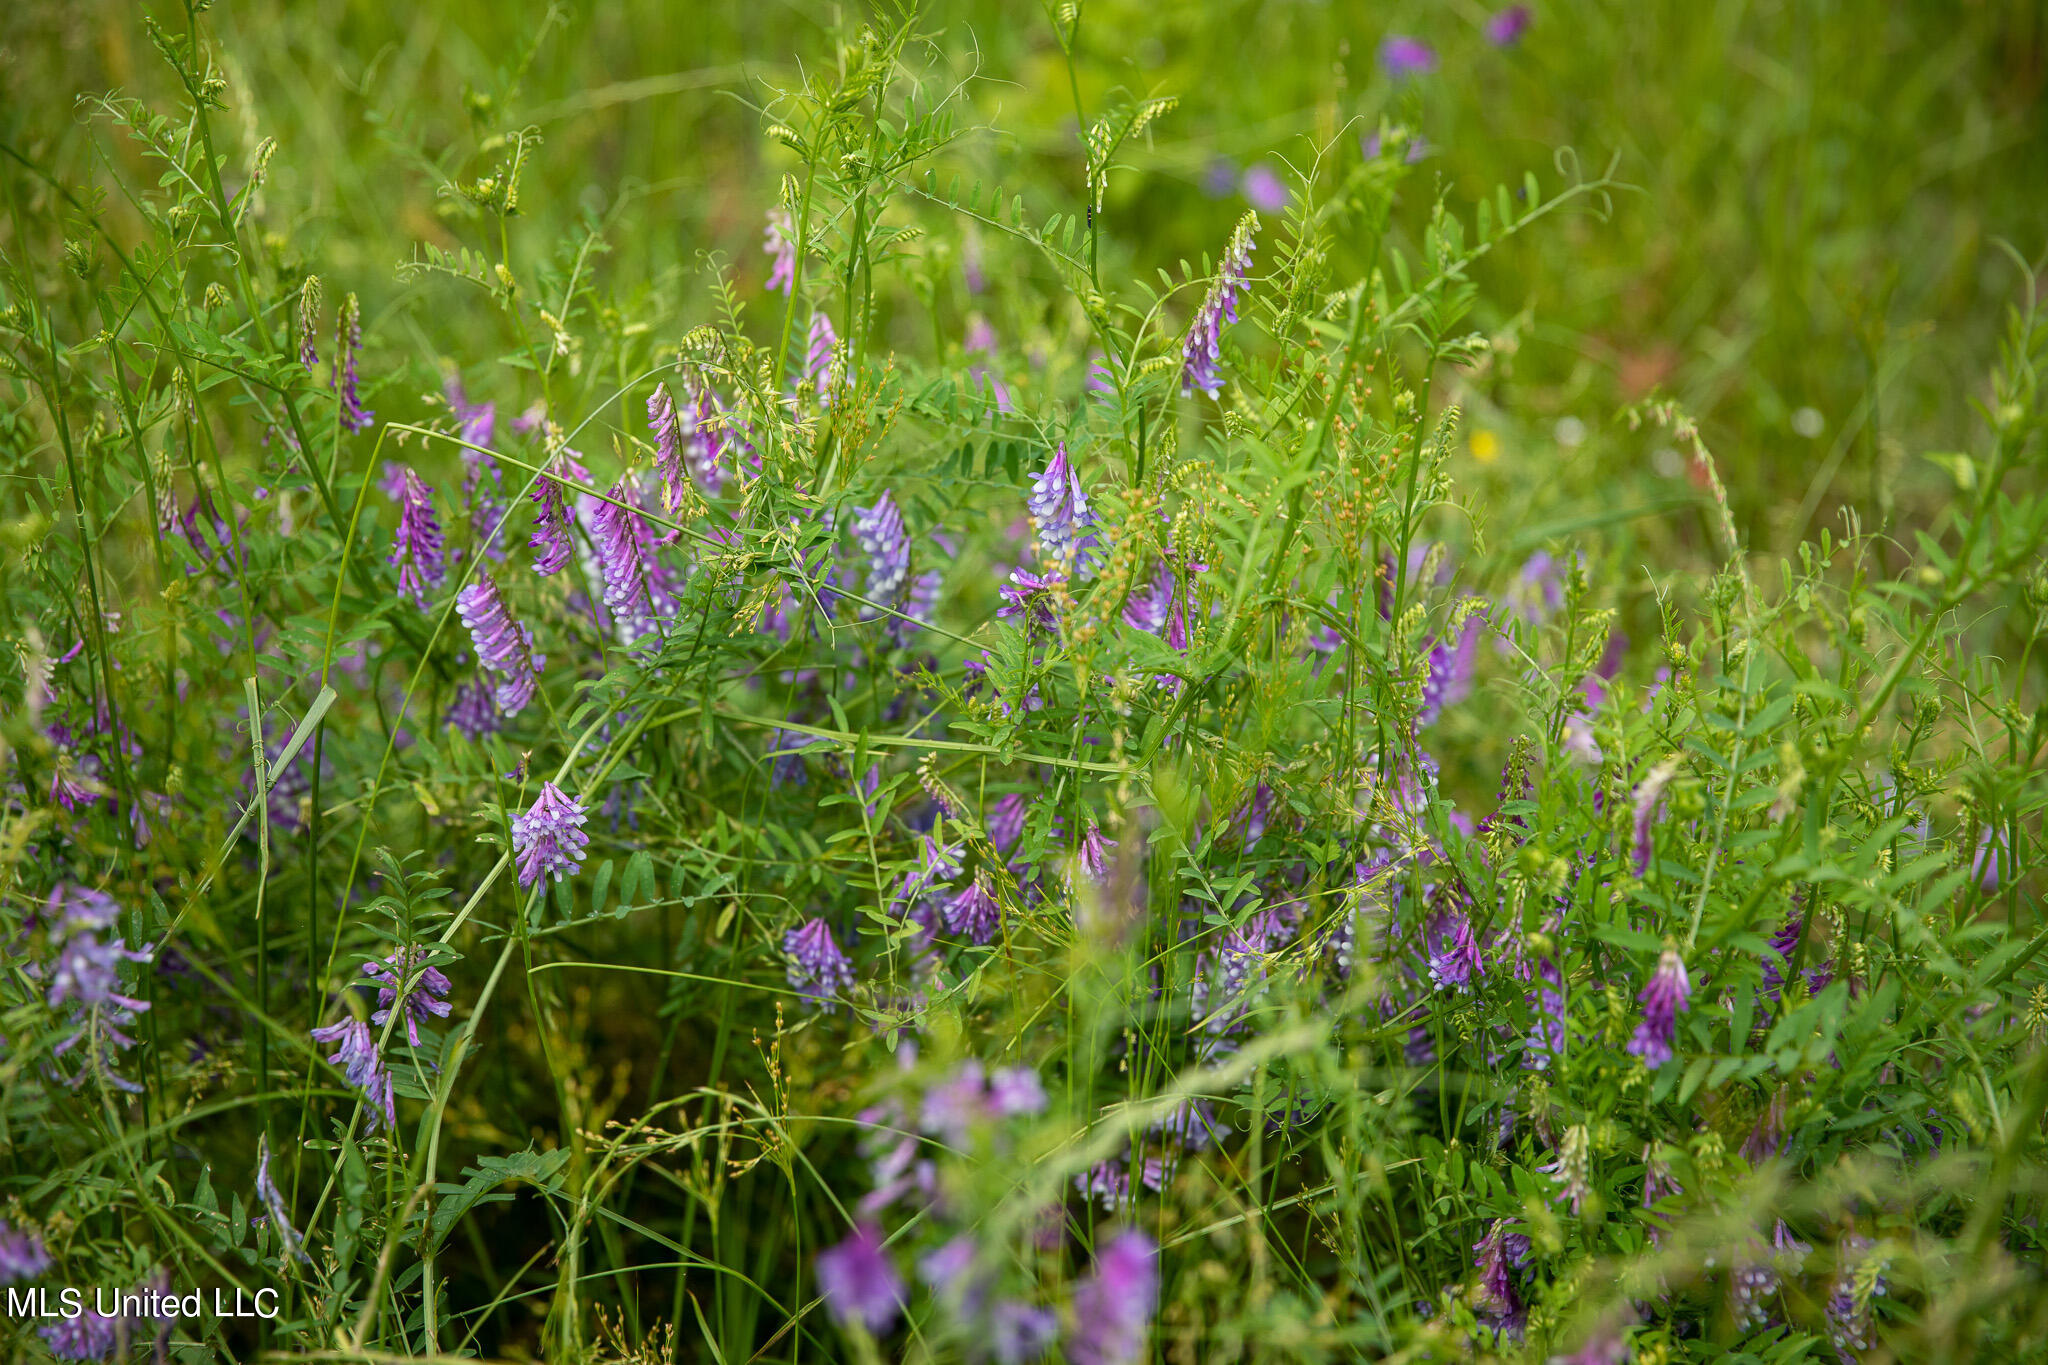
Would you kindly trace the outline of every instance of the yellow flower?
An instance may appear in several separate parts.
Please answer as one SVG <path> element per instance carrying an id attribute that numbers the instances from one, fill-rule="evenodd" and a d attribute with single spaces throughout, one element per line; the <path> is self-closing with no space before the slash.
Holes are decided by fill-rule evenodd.
<path id="1" fill-rule="evenodd" d="M 1480 429 L 1473 432 L 1469 439 L 1469 449 L 1473 458 L 1483 465 L 1491 464 L 1499 455 L 1500 445 L 1498 437 L 1491 430 Z"/>

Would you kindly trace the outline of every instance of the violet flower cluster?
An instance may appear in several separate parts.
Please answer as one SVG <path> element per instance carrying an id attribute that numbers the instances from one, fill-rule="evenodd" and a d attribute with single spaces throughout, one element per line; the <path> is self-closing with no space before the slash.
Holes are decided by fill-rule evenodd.
<path id="1" fill-rule="evenodd" d="M 1214 399 L 1220 391 L 1220 343 L 1223 324 L 1237 322 L 1239 298 L 1247 286 L 1259 221 L 1256 211 L 1248 212 L 1235 229 L 1226 248 L 1215 279 L 1183 343 L 1182 378 L 1183 396 L 1191 396 L 1197 389 Z"/>

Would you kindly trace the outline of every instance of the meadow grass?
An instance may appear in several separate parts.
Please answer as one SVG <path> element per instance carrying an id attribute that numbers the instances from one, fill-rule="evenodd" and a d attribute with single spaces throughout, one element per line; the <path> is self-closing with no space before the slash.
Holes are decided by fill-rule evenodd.
<path id="1" fill-rule="evenodd" d="M 139 1305 L 0 1327 L 18 1358 L 708 1360 L 2021 1360 L 2041 1351 L 2048 923 L 2041 910 L 2044 351 L 2047 25 L 2026 5 L 1328 6 L 544 6 L 16 5 L 0 23 L 0 626 L 13 655 L 0 674 L 0 1284 L 276 1293 L 276 1316 L 176 1318 Z"/>

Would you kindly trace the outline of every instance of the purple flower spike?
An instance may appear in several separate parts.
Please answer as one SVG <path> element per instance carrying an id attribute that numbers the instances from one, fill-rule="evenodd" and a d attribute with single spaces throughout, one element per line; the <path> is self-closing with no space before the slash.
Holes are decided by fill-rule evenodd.
<path id="1" fill-rule="evenodd" d="M 1257 210 L 1269 213 L 1282 212 L 1290 202 L 1289 191 L 1276 172 L 1266 162 L 1257 162 L 1245 171 L 1240 186 L 1244 198 Z"/>
<path id="2" fill-rule="evenodd" d="M 790 985 L 814 1001 L 828 1006 L 830 998 L 839 995 L 852 986 L 855 979 L 850 961 L 838 945 L 825 921 L 815 917 L 786 933 L 782 948 L 787 958 L 787 978 Z"/>
<path id="3" fill-rule="evenodd" d="M 513 820 L 511 829 L 514 851 L 518 858 L 520 885 L 529 888 L 550 874 L 555 882 L 580 871 L 589 839 L 583 829 L 588 814 L 579 801 L 563 792 L 553 781 L 543 781 L 539 795 L 529 810 Z"/>
<path id="4" fill-rule="evenodd" d="M 776 208 L 768 211 L 763 234 L 763 251 L 771 258 L 771 270 L 764 286 L 771 292 L 786 292 L 794 286 L 797 253 L 793 220 L 787 210 Z"/>
<path id="5" fill-rule="evenodd" d="M 1382 43 L 1379 54 L 1382 66 L 1391 77 L 1398 81 L 1430 73 L 1437 67 L 1436 52 L 1429 44 L 1415 37 L 1397 34 L 1388 36 Z"/>
<path id="6" fill-rule="evenodd" d="M 1081 866 L 1092 881 L 1099 885 L 1107 884 L 1110 874 L 1108 854 L 1117 847 L 1117 842 L 1102 835 L 1099 827 L 1091 822 L 1082 840 L 1079 856 Z"/>
<path id="7" fill-rule="evenodd" d="M 1473 978 L 1484 971 L 1484 959 L 1462 904 L 1455 898 L 1431 915 L 1425 934 L 1425 947 L 1428 975 L 1435 988 L 1458 992 L 1469 991 Z"/>
<path id="8" fill-rule="evenodd" d="M 1049 1308 L 1003 1299 L 990 1308 L 986 1339 L 988 1349 L 998 1365 L 1022 1365 L 1040 1359 L 1050 1349 L 1058 1334 L 1059 1321 L 1057 1313 Z"/>
<path id="9" fill-rule="evenodd" d="M 942 914 L 947 928 L 977 946 L 986 944 L 994 938 L 1001 917 L 998 903 L 982 878 L 977 876 L 945 904 Z"/>
<path id="10" fill-rule="evenodd" d="M 839 354 L 839 339 L 828 314 L 821 311 L 813 313 L 809 326 L 804 374 L 804 378 L 811 383 L 821 404 L 828 401 L 832 382 L 832 373 Z"/>
<path id="11" fill-rule="evenodd" d="M 1652 823 L 1666 788 L 1678 771 L 1679 759 L 1674 755 L 1655 766 L 1635 791 L 1632 810 L 1633 826 L 1631 857 L 1631 870 L 1637 878 L 1646 875 L 1651 865 L 1653 852 Z"/>
<path id="12" fill-rule="evenodd" d="M 1173 604 L 1175 583 L 1171 568 L 1162 561 L 1155 568 L 1153 577 L 1144 589 L 1133 589 L 1126 601 L 1123 616 L 1125 622 L 1134 628 L 1149 633 L 1158 634 L 1166 627 Z"/>
<path id="13" fill-rule="evenodd" d="M 1643 1018 L 1626 1047 L 1628 1052 L 1641 1058 L 1652 1071 L 1672 1058 L 1676 1016 L 1688 1008 L 1690 984 L 1685 964 L 1675 950 L 1667 949 L 1662 954 L 1657 970 L 1638 996 L 1644 1007 Z"/>
<path id="14" fill-rule="evenodd" d="M 400 521 L 389 562 L 400 566 L 398 587 L 400 595 L 409 598 L 424 611 L 427 605 L 428 591 L 442 584 L 446 571 L 443 535 L 433 509 L 431 493 L 411 468 L 403 470 L 400 492 Z"/>
<path id="15" fill-rule="evenodd" d="M 868 558 L 867 597 L 882 602 L 894 595 L 908 575 L 910 547 L 901 512 L 886 489 L 871 507 L 860 510 L 853 527 L 855 539 Z"/>
<path id="16" fill-rule="evenodd" d="M 1134 1365 L 1143 1355 L 1157 1291 L 1156 1249 L 1151 1239 L 1141 1232 L 1127 1231 L 1117 1236 L 1098 1254 L 1093 1274 L 1073 1291 L 1074 1328 L 1068 1347 L 1068 1359 L 1075 1365 Z"/>
<path id="17" fill-rule="evenodd" d="M 493 693 L 501 714 L 516 715 L 530 702 L 545 658 L 534 653 L 532 632 L 513 619 L 494 580 L 485 576 L 457 593 L 457 612 L 470 632 L 481 666 L 500 677 Z"/>
<path id="18" fill-rule="evenodd" d="M 648 425 L 656 446 L 655 466 L 664 486 L 664 507 L 671 512 L 675 510 L 689 481 L 689 471 L 683 453 L 684 436 L 672 396 L 666 383 L 657 383 L 647 402 Z"/>
<path id="19" fill-rule="evenodd" d="M 990 840 L 999 852 L 1008 854 L 1022 836 L 1027 810 L 1026 799 L 1019 793 L 1010 793 L 1000 797 L 986 819 Z"/>
<path id="20" fill-rule="evenodd" d="M 337 1051 L 326 1058 L 330 1063 L 341 1067 L 349 1083 L 359 1089 L 369 1107 L 369 1127 L 373 1132 L 380 1123 L 387 1129 L 396 1128 L 395 1101 L 390 1076 L 379 1053 L 369 1023 L 350 1017 L 323 1028 L 312 1029 L 311 1035 L 316 1041 L 337 1044 Z"/>
<path id="21" fill-rule="evenodd" d="M 1184 396 L 1190 396 L 1198 389 L 1214 399 L 1220 390 L 1220 337 L 1223 324 L 1238 321 L 1238 298 L 1247 285 L 1259 221 L 1256 211 L 1248 212 L 1235 229 L 1225 251 L 1218 273 L 1184 340 L 1182 374 Z"/>
<path id="22" fill-rule="evenodd" d="M 352 432 L 364 430 L 374 423 L 374 413 L 361 405 L 358 360 L 361 343 L 360 305 L 355 294 L 350 292 L 337 316 L 336 336 L 338 357 L 333 382 L 339 397 L 339 424 L 345 430 Z"/>
<path id="23" fill-rule="evenodd" d="M 614 483 L 604 500 L 598 502 L 591 514 L 592 529 L 604 584 L 603 603 L 612 614 L 623 621 L 645 620 L 649 611 L 647 580 L 649 567 L 642 547 L 651 537 L 643 533 L 643 519 L 631 505 L 630 494 L 623 479 Z"/>
<path id="24" fill-rule="evenodd" d="M 1418 727 L 1431 725 L 1446 707 L 1454 705 L 1470 696 L 1475 669 L 1476 650 L 1481 624 L 1479 616 L 1468 616 L 1456 640 L 1438 644 L 1428 654 L 1429 671 L 1424 687 L 1421 709 L 1417 719 Z"/>
<path id="25" fill-rule="evenodd" d="M 551 473 L 545 472 L 535 481 L 531 497 L 536 506 L 535 528 L 529 543 L 534 555 L 533 567 L 536 574 L 551 575 L 566 567 L 572 558 L 571 521 L 563 486 Z"/>
<path id="26" fill-rule="evenodd" d="M 1009 581 L 998 589 L 1005 604 L 997 612 L 998 618 L 1023 617 L 1027 635 L 1054 631 L 1057 624 L 1054 594 L 1065 585 L 1065 576 L 1056 572 L 1041 576 L 1020 568 L 1009 574 Z"/>
<path id="27" fill-rule="evenodd" d="M 460 438 L 469 445 L 491 447 L 495 436 L 495 404 L 489 401 L 474 403 L 469 401 L 459 375 L 450 374 L 444 384 L 444 397 L 458 423 Z"/>
<path id="28" fill-rule="evenodd" d="M 842 1242 L 817 1254 L 815 1268 L 820 1291 L 833 1318 L 844 1327 L 858 1322 L 870 1335 L 886 1334 L 900 1314 L 905 1292 L 904 1284 L 884 1246 L 879 1226 L 864 1221 Z"/>
<path id="29" fill-rule="evenodd" d="M 1063 442 L 1044 471 L 1035 474 L 1026 503 L 1036 528 L 1040 550 L 1048 562 L 1063 563 L 1084 558 L 1092 539 L 1086 535 L 1095 517 Z"/>
<path id="30" fill-rule="evenodd" d="M 1528 4 L 1513 4 L 1493 15 L 1485 27 L 1485 35 L 1488 41 L 1498 47 L 1508 47 L 1517 44 L 1534 20 L 1532 12 Z"/>
<path id="31" fill-rule="evenodd" d="M 118 1344 L 120 1323 L 116 1318 L 104 1316 L 95 1309 L 87 1308 L 79 1316 L 52 1323 L 38 1329 L 52 1356 L 59 1360 L 80 1361 L 99 1361 L 110 1356 Z"/>
<path id="32" fill-rule="evenodd" d="M 1042 1113 L 1047 1107 L 1047 1097 L 1038 1073 L 1027 1065 L 997 1070 L 989 1079 L 989 1102 L 996 1115 L 1007 1117 Z"/>
<path id="33" fill-rule="evenodd" d="M 266 1136 L 259 1135 L 258 1162 L 255 1179 L 255 1188 L 259 1199 L 287 1257 L 309 1263 L 311 1259 L 303 1249 L 302 1240 L 292 1223 L 283 1196 L 270 1172 L 270 1154 Z"/>
<path id="34" fill-rule="evenodd" d="M 4 1220 L 0 1220 L 0 1285 L 10 1284 L 23 1279 L 32 1279 L 49 1269 L 51 1261 L 40 1238 L 25 1230 L 14 1229 Z"/>
<path id="35" fill-rule="evenodd" d="M 414 949 L 387 955 L 383 960 L 363 963 L 362 972 L 381 984 L 378 996 L 379 1009 L 372 1014 L 372 1024 L 385 1025 L 403 990 L 404 1000 L 403 1011 L 408 1041 L 413 1048 L 420 1046 L 419 1024 L 430 1017 L 449 1017 L 452 1008 L 445 998 L 450 989 L 450 981 L 440 970 L 432 966 L 417 966 L 425 954 L 422 950 Z"/>

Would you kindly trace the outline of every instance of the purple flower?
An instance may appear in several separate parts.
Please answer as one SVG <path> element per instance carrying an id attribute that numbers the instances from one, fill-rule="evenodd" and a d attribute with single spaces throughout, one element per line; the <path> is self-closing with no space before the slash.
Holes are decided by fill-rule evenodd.
<path id="1" fill-rule="evenodd" d="M 1431 914 L 1424 935 L 1424 948 L 1429 978 L 1437 989 L 1462 992 L 1470 990 L 1472 978 L 1484 972 L 1484 960 L 1460 896 L 1441 897 L 1444 903 Z"/>
<path id="2" fill-rule="evenodd" d="M 782 949 L 788 960 L 786 974 L 790 985 L 815 1002 L 824 1003 L 851 987 L 855 979 L 850 961 L 837 944 L 829 927 L 822 918 L 815 917 L 785 934 Z"/>
<path id="3" fill-rule="evenodd" d="M 389 954 L 381 960 L 363 963 L 362 972 L 380 983 L 378 998 L 379 1009 L 372 1014 L 372 1023 L 381 1026 L 385 1024 L 402 991 L 404 995 L 403 1009 L 408 1042 L 413 1048 L 420 1045 L 419 1024 L 430 1017 L 449 1017 L 452 1008 L 445 998 L 450 989 L 449 979 L 435 967 L 421 964 L 425 956 L 424 950 L 415 948 Z"/>
<path id="4" fill-rule="evenodd" d="M 395 1101 L 390 1076 L 379 1053 L 369 1023 L 349 1016 L 327 1027 L 313 1029 L 310 1034 L 316 1041 L 337 1044 L 337 1051 L 326 1058 L 329 1062 L 342 1068 L 348 1082 L 360 1090 L 370 1109 L 369 1124 L 373 1132 L 381 1121 L 386 1129 L 396 1128 Z"/>
<path id="5" fill-rule="evenodd" d="M 683 453 L 684 436 L 673 399 L 667 384 L 658 382 L 647 401 L 648 426 L 656 441 L 655 467 L 664 485 L 664 507 L 671 512 L 679 505 L 683 488 L 688 484 L 689 472 Z"/>
<path id="6" fill-rule="evenodd" d="M 102 942 L 96 933 L 112 927 L 119 915 L 117 903 L 102 891 L 66 883 L 54 887 L 46 903 L 44 914 L 61 940 L 49 977 L 46 1000 L 52 1009 L 71 1001 L 76 1009 L 89 1010 L 103 1006 L 111 1007 L 117 1016 L 149 1010 L 149 1003 L 120 994 L 120 965 L 125 962 L 149 962 L 152 955 L 148 950 L 128 950 L 122 938 Z"/>
<path id="7" fill-rule="evenodd" d="M 648 562 L 643 546 L 652 537 L 645 532 L 642 516 L 632 507 L 624 479 L 617 481 L 591 512 L 592 530 L 605 587 L 602 596 L 604 605 L 621 623 L 649 620 Z"/>
<path id="8" fill-rule="evenodd" d="M 1631 859 L 1631 870 L 1636 877 L 1645 876 L 1650 867 L 1653 853 L 1652 822 L 1666 788 L 1678 771 L 1680 760 L 1674 755 L 1655 766 L 1635 790 L 1632 807 L 1633 829 Z"/>
<path id="9" fill-rule="evenodd" d="M 1075 1365 L 1134 1365 L 1143 1354 L 1158 1287 L 1155 1245 L 1148 1236 L 1134 1230 L 1118 1234 L 1098 1254 L 1093 1274 L 1076 1287 L 1073 1294 L 1073 1333 L 1068 1345 L 1068 1359 Z"/>
<path id="10" fill-rule="evenodd" d="M 812 384 L 821 403 L 828 402 L 832 381 L 832 374 L 839 351 L 839 340 L 829 316 L 821 310 L 812 314 L 808 332 L 804 378 Z"/>
<path id="11" fill-rule="evenodd" d="M 336 334 L 338 358 L 335 372 L 331 381 L 339 396 L 338 422 L 343 429 L 352 432 L 364 430 L 374 423 L 374 413 L 361 405 L 358 360 L 361 343 L 360 305 L 355 294 L 350 292 L 337 316 Z"/>
<path id="12" fill-rule="evenodd" d="M 1171 568 L 1162 560 L 1156 567 L 1148 585 L 1142 589 L 1133 589 L 1126 601 L 1122 619 L 1133 628 L 1157 635 L 1168 623 L 1176 586 Z"/>
<path id="13" fill-rule="evenodd" d="M 529 888 L 548 875 L 558 884 L 565 875 L 580 871 L 589 839 L 583 830 L 588 813 L 579 801 L 563 792 L 553 781 L 543 781 L 540 793 L 528 811 L 511 821 L 513 847 L 518 859 L 520 885 Z"/>
<path id="14" fill-rule="evenodd" d="M 310 374 L 317 369 L 319 360 L 314 340 L 316 334 L 320 296 L 320 285 L 317 276 L 308 276 L 301 286 L 299 297 L 298 322 L 300 337 L 299 362 Z"/>
<path id="15" fill-rule="evenodd" d="M 1498 47 L 1508 47 L 1517 43 L 1533 21 L 1532 11 L 1527 4 L 1513 4 L 1498 12 L 1489 19 L 1484 30 L 1487 40 Z"/>
<path id="16" fill-rule="evenodd" d="M 530 542 L 534 557 L 533 567 L 536 574 L 551 575 L 566 567 L 572 557 L 571 523 L 563 486 L 550 472 L 544 472 L 537 478 L 530 496 L 536 507 L 535 527 Z M 550 461 L 549 470 L 556 462 Z"/>
<path id="17" fill-rule="evenodd" d="M 445 576 L 445 556 L 442 532 L 433 509 L 431 493 L 409 467 L 403 470 L 400 494 L 400 520 L 393 550 L 387 562 L 400 565 L 398 592 L 425 610 L 429 588 L 439 587 Z"/>
<path id="18" fill-rule="evenodd" d="M 4 1220 L 0 1220 L 0 1285 L 10 1284 L 19 1280 L 34 1278 L 50 1268 L 51 1260 L 40 1238 L 25 1230 L 17 1230 Z"/>
<path id="19" fill-rule="evenodd" d="M 1087 876 L 1098 885 L 1106 885 L 1110 876 L 1109 853 L 1117 847 L 1117 841 L 1103 836 L 1099 827 L 1091 821 L 1082 839 L 1079 854 L 1080 864 Z"/>
<path id="20" fill-rule="evenodd" d="M 1434 71 L 1437 64 L 1436 54 L 1430 45 L 1415 37 L 1397 34 L 1388 36 L 1380 46 L 1379 56 L 1382 67 L 1396 82 Z"/>
<path id="21" fill-rule="evenodd" d="M 1825 1312 L 1828 1335 L 1840 1358 L 1849 1365 L 1855 1365 L 1857 1352 L 1871 1350 L 1875 1345 L 1871 1299 L 1886 1295 L 1885 1262 L 1879 1261 L 1867 1267 L 1873 1246 L 1872 1240 L 1852 1232 L 1837 1243 L 1835 1254 L 1836 1267 Z"/>
<path id="22" fill-rule="evenodd" d="M 1643 1017 L 1625 1050 L 1639 1057 L 1653 1070 L 1671 1059 L 1676 1016 L 1688 1008 L 1690 983 L 1683 961 L 1675 950 L 1668 949 L 1663 952 L 1656 972 L 1637 997 L 1644 1005 Z"/>
<path id="23" fill-rule="evenodd" d="M 284 1198 L 270 1172 L 270 1154 L 266 1135 L 259 1134 L 258 1163 L 255 1178 L 255 1188 L 259 1199 L 287 1257 L 310 1263 L 311 1258 L 303 1250 L 302 1240 L 291 1222 Z"/>
<path id="24" fill-rule="evenodd" d="M 797 252 L 793 220 L 787 210 L 775 207 L 767 212 L 763 236 L 763 252 L 771 257 L 771 270 L 764 287 L 771 292 L 786 292 L 794 286 Z"/>
<path id="25" fill-rule="evenodd" d="M 1076 471 L 1069 458 L 1064 443 L 1060 443 L 1047 467 L 1034 475 L 1027 506 L 1034 523 L 1041 552 L 1049 562 L 1063 563 L 1076 558 L 1087 548 L 1086 532 L 1094 523 L 1094 516 Z"/>
<path id="26" fill-rule="evenodd" d="M 998 589 L 1005 604 L 997 613 L 999 618 L 1022 616 L 1028 635 L 1053 631 L 1057 625 L 1054 595 L 1065 586 L 1065 576 L 1056 571 L 1040 576 L 1019 567 L 1009 575 L 1009 581 Z"/>
<path id="27" fill-rule="evenodd" d="M 1530 1241 L 1525 1234 L 1509 1233 L 1510 1219 L 1495 1219 L 1481 1240 L 1474 1245 L 1475 1267 L 1480 1273 L 1480 1291 L 1478 1309 L 1483 1318 L 1503 1330 L 1519 1332 L 1525 1311 L 1513 1284 L 1511 1267 L 1527 1259 Z"/>
<path id="28" fill-rule="evenodd" d="M 1043 1356 L 1058 1336 L 1059 1317 L 1052 1309 L 1012 1300 L 1003 1300 L 995 1303 L 989 1312 L 986 1337 L 987 1348 L 999 1365 L 1024 1365 Z"/>
<path id="29" fill-rule="evenodd" d="M 512 618 L 495 581 L 486 575 L 457 593 L 457 612 L 470 633 L 481 666 L 500 677 L 494 693 L 499 710 L 506 716 L 517 715 L 531 700 L 545 657 L 534 654 L 532 631 Z"/>
<path id="30" fill-rule="evenodd" d="M 912 579 L 901 608 L 902 616 L 890 617 L 887 629 L 898 645 L 907 647 L 915 633 L 934 619 L 944 583 L 943 571 L 928 570 Z"/>
<path id="31" fill-rule="evenodd" d="M 2001 866 L 2009 876 L 2014 865 L 2008 841 L 2004 832 L 1987 823 L 1983 831 L 1972 861 L 1972 873 L 1980 889 L 1988 895 L 1997 891 L 2001 884 Z"/>
<path id="32" fill-rule="evenodd" d="M 493 686 L 485 681 L 459 682 L 446 714 L 446 723 L 473 741 L 500 730 L 502 726 Z"/>
<path id="33" fill-rule="evenodd" d="M 1254 244 L 1259 222 L 1256 211 L 1248 212 L 1235 229 L 1225 251 L 1219 271 L 1184 340 L 1182 374 L 1184 396 L 1191 396 L 1198 388 L 1213 399 L 1220 391 L 1220 335 L 1224 322 L 1237 322 L 1239 297 L 1248 282 Z"/>
<path id="34" fill-rule="evenodd" d="M 79 1316 L 55 1322 L 37 1329 L 53 1357 L 61 1360 L 82 1361 L 104 1360 L 115 1350 L 119 1339 L 120 1320 L 102 1315 L 96 1309 L 86 1308 Z M 310 340 L 306 347 L 310 353 Z"/>
<path id="35" fill-rule="evenodd" d="M 906 1287 L 882 1243 L 881 1229 L 871 1222 L 863 1222 L 842 1242 L 817 1254 L 815 1267 L 819 1288 L 834 1319 L 843 1326 L 858 1322 L 872 1335 L 883 1335 L 893 1326 L 901 1309 Z"/>
<path id="36" fill-rule="evenodd" d="M 1218 154 L 1211 157 L 1206 166 L 1203 177 L 1203 191 L 1212 199 L 1224 198 L 1237 188 L 1239 181 L 1236 163 L 1228 156 Z"/>
<path id="37" fill-rule="evenodd" d="M 902 585 L 908 573 L 910 547 L 901 512 L 885 489 L 872 507 L 860 509 L 853 526 L 855 539 L 868 558 L 867 597 L 877 601 L 887 600 Z"/>
<path id="38" fill-rule="evenodd" d="M 1036 1070 L 1026 1066 L 998 1069 L 989 1080 L 989 1098 L 991 1106 L 998 1116 L 1007 1117 L 1042 1113 L 1047 1106 L 1047 1097 Z"/>
<path id="39" fill-rule="evenodd" d="M 1445 708 L 1463 700 L 1471 693 L 1481 620 L 1475 615 L 1467 617 L 1456 641 L 1435 644 L 1428 655 L 1428 674 L 1424 685 L 1421 708 L 1417 720 L 1418 728 L 1432 724 Z"/>
<path id="40" fill-rule="evenodd" d="M 1276 172 L 1266 162 L 1259 162 L 1246 169 L 1239 187 L 1245 199 L 1257 210 L 1269 213 L 1282 212 L 1290 202 L 1289 191 Z"/>
<path id="41" fill-rule="evenodd" d="M 493 402 L 470 403 L 459 375 L 451 373 L 444 382 L 444 397 L 458 424 L 458 433 L 462 441 L 474 446 L 488 447 L 493 444 L 495 433 L 495 406 Z"/>
<path id="42" fill-rule="evenodd" d="M 1008 793 L 999 798 L 986 821 L 991 842 L 999 852 L 1006 854 L 1016 845 L 1022 835 L 1028 808 L 1025 798 L 1020 793 Z"/>
<path id="43" fill-rule="evenodd" d="M 983 878 L 978 875 L 946 903 L 942 913 L 947 928 L 976 946 L 992 941 L 1000 922 L 1000 912 L 998 904 Z"/>

